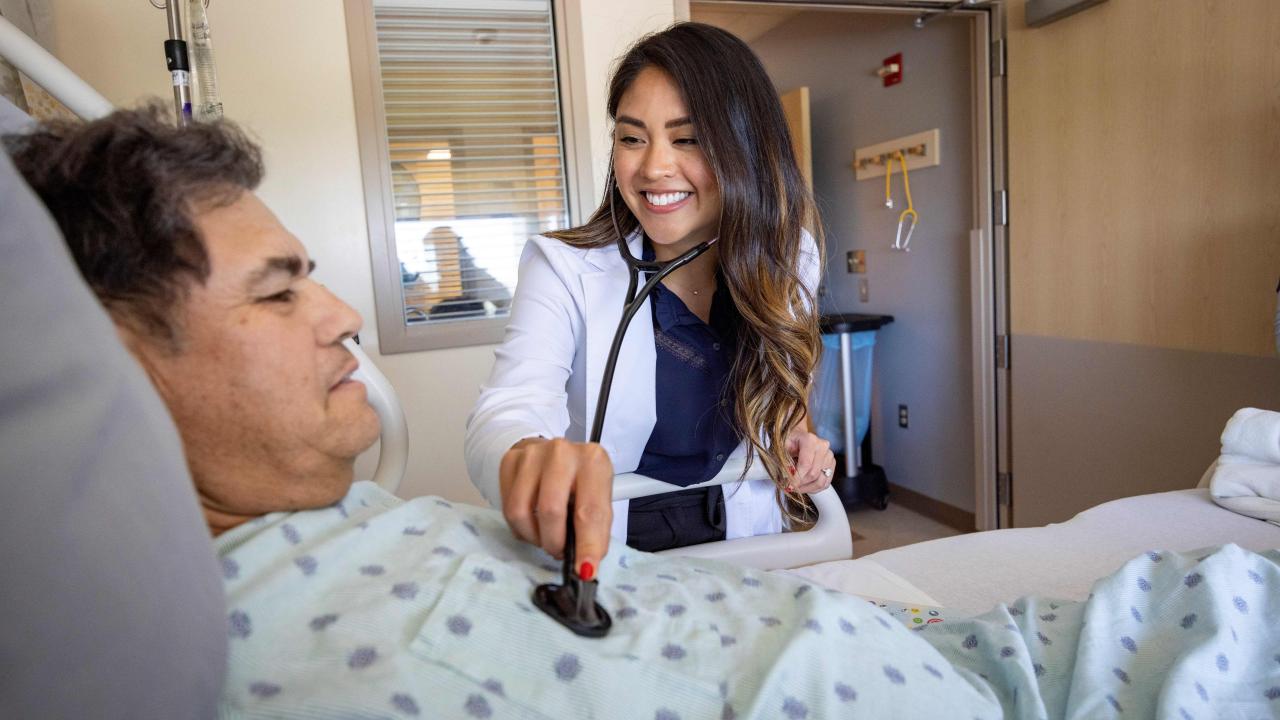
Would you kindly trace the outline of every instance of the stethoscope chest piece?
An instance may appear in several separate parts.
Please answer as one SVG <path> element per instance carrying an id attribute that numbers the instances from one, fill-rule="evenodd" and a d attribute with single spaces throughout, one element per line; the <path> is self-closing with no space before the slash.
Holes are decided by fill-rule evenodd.
<path id="1" fill-rule="evenodd" d="M 597 579 L 585 580 L 572 569 L 576 566 L 575 534 L 572 522 L 567 524 L 566 548 L 562 571 L 562 584 L 546 583 L 536 587 L 531 598 L 537 608 L 579 636 L 594 638 L 605 637 L 612 626 L 610 614 L 594 599 L 599 585 Z"/>
<path id="2" fill-rule="evenodd" d="M 534 604 L 542 611 L 577 635 L 592 638 L 604 637 L 610 630 L 612 623 L 608 613 L 594 598 L 597 585 L 597 581 L 585 581 L 577 580 L 579 588 L 575 594 L 571 583 L 559 585 L 549 583 L 537 586 L 532 597 Z"/>

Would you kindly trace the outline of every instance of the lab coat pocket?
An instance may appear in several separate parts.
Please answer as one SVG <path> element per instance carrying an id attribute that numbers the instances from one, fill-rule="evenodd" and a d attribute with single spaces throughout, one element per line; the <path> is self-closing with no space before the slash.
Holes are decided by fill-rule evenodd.
<path id="1" fill-rule="evenodd" d="M 611 633 L 603 639 L 580 638 L 535 608 L 529 600 L 536 580 L 526 575 L 524 566 L 478 555 L 464 558 L 462 566 L 448 583 L 410 645 L 410 652 L 423 660 L 440 665 L 474 688 L 487 703 L 502 702 L 513 716 L 567 718 L 653 718 L 665 711 L 679 717 L 719 717 L 724 707 L 718 684 L 700 675 L 698 666 L 718 637 L 678 617 L 665 617 L 663 622 L 637 621 L 638 610 L 626 610 L 618 590 L 602 592 L 601 599 L 615 619 Z"/>

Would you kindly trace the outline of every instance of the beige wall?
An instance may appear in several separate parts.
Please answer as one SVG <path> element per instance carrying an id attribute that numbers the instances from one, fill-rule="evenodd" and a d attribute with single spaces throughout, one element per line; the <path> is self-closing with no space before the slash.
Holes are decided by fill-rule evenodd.
<path id="1" fill-rule="evenodd" d="M 1012 344 L 1011 389 L 1013 520 L 1018 527 L 1060 521 L 1098 502 L 1136 494 L 1193 487 L 1217 451 L 1219 430 L 1235 409 L 1246 406 L 1280 409 L 1280 368 L 1272 340 L 1275 286 L 1280 264 L 1280 5 L 1272 0 L 1114 0 L 1036 30 L 1024 27 L 1023 0 L 1010 0 L 1008 106 Z"/>
<path id="2" fill-rule="evenodd" d="M 356 308 L 365 319 L 364 346 L 401 395 L 410 427 L 410 462 L 401 495 L 437 494 L 457 500 L 481 502 L 467 478 L 461 449 L 465 419 L 492 363 L 492 346 L 381 356 L 377 351 L 371 265 L 359 163 L 343 4 L 339 0 L 272 0 L 268 2 L 212 2 L 209 12 L 226 115 L 246 126 L 264 147 L 268 173 L 259 195 L 304 242 L 319 266 L 315 276 Z M 53 14 L 55 55 L 114 103 L 128 106 L 147 96 L 171 97 L 161 49 L 167 34 L 165 14 L 145 2 L 101 2 L 97 0 L 48 0 Z M 571 35 L 584 39 L 573 65 L 584 69 L 582 99 L 591 115 L 591 168 L 598 167 L 607 153 L 607 124 L 603 118 L 605 74 L 612 59 L 638 34 L 667 25 L 674 18 L 672 1 L 581 0 L 567 15 Z M 374 458 L 365 456 L 357 467 L 366 475 L 372 472 Z M 590 198 L 598 198 L 603 177 L 601 168 Z"/>
<path id="3" fill-rule="evenodd" d="M 1273 0 L 1116 0 L 1036 30 L 1024 27 L 1023 0 L 1010 0 L 1008 97 L 1011 224 L 1011 304 L 1013 333 L 1259 356 L 1274 356 L 1273 324 L 1276 280 L 1280 266 L 1280 3 Z"/>
<path id="4" fill-rule="evenodd" d="M 663 29 L 675 20 L 675 7 L 679 0 L 565 0 L 566 14 L 569 19 L 569 44 L 580 46 L 582 62 L 574 64 L 570 69 L 577 118 L 586 118 L 585 127 L 572 142 L 589 157 L 592 187 L 582 198 L 581 216 L 585 219 L 604 195 L 608 159 L 611 145 L 610 124 L 606 109 L 609 73 L 613 63 L 635 39 L 647 33 Z M 577 98 L 586 96 L 585 108 L 577 105 Z"/>

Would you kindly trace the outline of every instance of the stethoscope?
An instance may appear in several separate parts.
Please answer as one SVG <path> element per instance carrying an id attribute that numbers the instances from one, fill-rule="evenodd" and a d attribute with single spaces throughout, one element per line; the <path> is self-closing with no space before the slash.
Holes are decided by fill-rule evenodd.
<path id="1" fill-rule="evenodd" d="M 633 256 L 617 222 L 614 196 L 618 187 L 611 173 L 608 196 L 611 222 L 615 231 L 617 248 L 628 268 L 629 282 L 622 315 L 612 341 L 603 374 L 589 441 L 595 443 L 600 441 L 616 364 L 625 335 L 631 321 L 659 282 L 676 270 L 691 262 L 713 246 L 717 239 L 704 242 L 669 261 L 644 261 Z M 564 558 L 562 566 L 562 585 L 548 583 L 535 587 L 532 599 L 538 608 L 578 635 L 597 638 L 605 636 L 611 628 L 611 617 L 595 599 L 599 580 L 584 581 L 576 572 L 575 532 L 571 504 L 567 514 Z M 637 291 L 640 273 L 648 274 L 647 282 Z"/>

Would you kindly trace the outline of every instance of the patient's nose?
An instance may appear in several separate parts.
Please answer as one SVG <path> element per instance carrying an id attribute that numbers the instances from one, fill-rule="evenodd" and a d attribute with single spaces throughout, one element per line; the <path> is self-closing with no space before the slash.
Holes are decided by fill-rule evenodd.
<path id="1" fill-rule="evenodd" d="M 317 335 L 321 344 L 335 344 L 355 335 L 361 328 L 363 324 L 362 318 L 354 309 L 323 286 L 317 286 L 318 300 L 320 307 L 317 320 Z"/>

